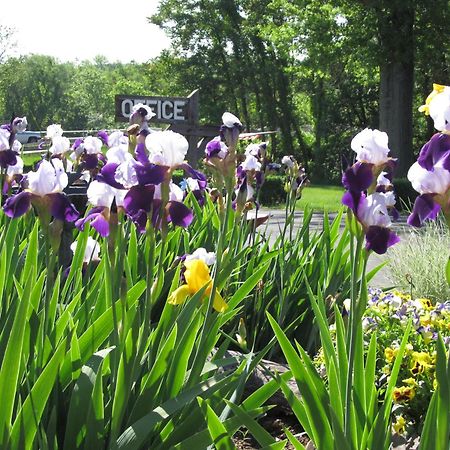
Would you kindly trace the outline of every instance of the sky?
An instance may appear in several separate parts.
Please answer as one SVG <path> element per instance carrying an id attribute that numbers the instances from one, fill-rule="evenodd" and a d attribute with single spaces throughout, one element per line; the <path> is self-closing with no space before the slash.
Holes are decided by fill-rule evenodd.
<path id="1" fill-rule="evenodd" d="M 17 45 L 14 51 L 9 53 L 13 56 L 24 55 L 32 53 L 49 55 L 58 58 L 61 62 L 91 60 L 98 55 L 103 55 L 111 62 L 144 62 L 156 56 L 171 43 L 168 38 L 158 27 L 148 23 L 147 17 L 156 12 L 158 0 L 22 0 L 15 6 L 10 1 L 10 7 L 1 9 L 0 24 L 14 28 Z"/>

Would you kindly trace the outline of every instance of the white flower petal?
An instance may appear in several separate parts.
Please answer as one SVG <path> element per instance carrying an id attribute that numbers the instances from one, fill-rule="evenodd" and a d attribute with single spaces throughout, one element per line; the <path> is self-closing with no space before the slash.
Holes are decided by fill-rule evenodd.
<path id="1" fill-rule="evenodd" d="M 407 175 L 408 180 L 410 181 L 414 189 L 421 194 L 426 194 L 430 193 L 437 194 L 442 194 L 446 193 L 450 186 L 450 172 L 442 167 L 436 166 L 434 167 L 433 171 L 429 171 L 420 166 L 418 162 L 415 162 L 410 168 Z"/>
<path id="2" fill-rule="evenodd" d="M 224 125 L 228 128 L 232 128 L 237 125 L 238 126 L 242 126 L 242 124 L 238 118 L 236 116 L 229 112 L 225 112 L 222 116 L 222 121 Z"/>
<path id="3" fill-rule="evenodd" d="M 378 130 L 374 130 L 366 128 L 355 136 L 352 140 L 351 147 L 357 154 L 356 160 L 377 165 L 383 164 L 388 161 L 389 148 L 388 147 L 388 138 L 387 134 Z"/>
<path id="4" fill-rule="evenodd" d="M 172 131 L 163 131 L 161 132 L 155 132 L 150 134 L 146 137 L 145 144 L 149 152 L 149 161 L 152 163 L 171 167 L 175 167 L 183 163 L 189 147 L 188 141 L 181 135 Z"/>

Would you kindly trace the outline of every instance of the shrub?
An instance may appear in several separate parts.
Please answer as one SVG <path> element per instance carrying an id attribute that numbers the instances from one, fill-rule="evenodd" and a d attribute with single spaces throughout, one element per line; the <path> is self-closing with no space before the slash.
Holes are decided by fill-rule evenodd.
<path id="1" fill-rule="evenodd" d="M 424 228 L 413 230 L 397 245 L 389 250 L 389 274 L 394 284 L 404 290 L 410 291 L 416 296 L 424 296 L 440 302 L 450 297 L 450 288 L 446 281 L 445 270 L 449 255 L 450 241 L 450 234 L 447 226 L 441 221 L 429 222 Z"/>
<path id="2" fill-rule="evenodd" d="M 411 210 L 415 200 L 418 194 L 413 188 L 409 180 L 405 178 L 393 179 L 394 190 L 397 198 L 396 208 L 402 210 Z"/>
<path id="3" fill-rule="evenodd" d="M 283 175 L 268 175 L 265 180 L 260 192 L 259 199 L 260 203 L 264 205 L 273 205 L 277 204 L 284 203 L 286 199 L 286 193 L 284 189 L 285 181 L 286 177 Z"/>

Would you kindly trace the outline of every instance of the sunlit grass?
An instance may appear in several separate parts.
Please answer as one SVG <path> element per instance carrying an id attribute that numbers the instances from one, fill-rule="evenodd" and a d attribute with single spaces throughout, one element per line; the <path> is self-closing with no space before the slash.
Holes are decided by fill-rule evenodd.
<path id="1" fill-rule="evenodd" d="M 308 207 L 316 211 L 336 212 L 340 209 L 342 205 L 341 201 L 344 190 L 342 187 L 336 186 L 326 186 L 310 185 L 303 190 L 302 197 L 297 203 L 296 208 L 302 210 Z"/>

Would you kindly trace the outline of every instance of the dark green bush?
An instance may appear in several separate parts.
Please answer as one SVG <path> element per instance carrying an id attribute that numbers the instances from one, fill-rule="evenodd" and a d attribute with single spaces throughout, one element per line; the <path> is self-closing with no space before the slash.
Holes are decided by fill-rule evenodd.
<path id="1" fill-rule="evenodd" d="M 286 193 L 284 189 L 285 176 L 279 175 L 268 175 L 263 183 L 259 197 L 259 200 L 262 205 L 272 205 L 277 204 L 284 203 L 286 198 Z"/>
<path id="2" fill-rule="evenodd" d="M 400 210 L 411 210 L 415 200 L 418 194 L 413 188 L 409 180 L 405 178 L 393 179 L 394 188 L 397 198 L 396 208 Z"/>

